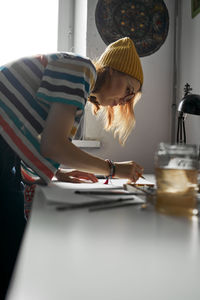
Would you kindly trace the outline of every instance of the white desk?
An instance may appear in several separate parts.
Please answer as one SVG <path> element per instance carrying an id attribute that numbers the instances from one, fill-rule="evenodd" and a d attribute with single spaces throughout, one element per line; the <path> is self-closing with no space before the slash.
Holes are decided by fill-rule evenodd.
<path id="1" fill-rule="evenodd" d="M 90 212 L 86 209 L 59 212 L 45 207 L 40 190 L 37 191 L 31 218 L 27 228 L 10 290 L 7 299 L 12 300 L 124 300 L 158 300 L 200 300 L 200 260 L 199 219 L 190 220 L 161 215 L 149 210 L 142 210 L 137 206 L 94 212 Z"/>

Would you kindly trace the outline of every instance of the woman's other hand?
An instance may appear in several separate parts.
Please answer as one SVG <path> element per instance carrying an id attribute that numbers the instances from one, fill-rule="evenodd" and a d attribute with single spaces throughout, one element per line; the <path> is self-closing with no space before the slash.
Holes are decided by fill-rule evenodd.
<path id="1" fill-rule="evenodd" d="M 92 183 L 98 182 L 98 180 L 94 174 L 80 171 L 76 170 L 72 171 L 68 171 L 63 169 L 59 169 L 56 173 L 55 175 L 58 180 L 63 182 L 80 183 L 85 183 L 89 181 L 94 182 Z"/>

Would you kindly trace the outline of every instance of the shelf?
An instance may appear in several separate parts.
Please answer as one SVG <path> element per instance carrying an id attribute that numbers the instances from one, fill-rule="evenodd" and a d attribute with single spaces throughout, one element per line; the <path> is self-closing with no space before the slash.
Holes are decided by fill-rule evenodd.
<path id="1" fill-rule="evenodd" d="M 100 141 L 94 140 L 73 140 L 72 143 L 76 146 L 80 148 L 100 148 L 101 144 Z"/>

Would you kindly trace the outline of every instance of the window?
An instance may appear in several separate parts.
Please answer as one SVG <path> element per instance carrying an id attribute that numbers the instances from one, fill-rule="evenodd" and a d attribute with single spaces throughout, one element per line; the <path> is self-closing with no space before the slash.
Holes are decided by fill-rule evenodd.
<path id="1" fill-rule="evenodd" d="M 49 53 L 59 51 L 65 51 L 76 52 L 83 56 L 86 55 L 86 35 L 87 13 L 87 0 L 31 0 L 7 0 L 5 1 L 0 1 L 1 18 L 0 19 L 0 34 L 1 38 L 0 59 L 0 66 L 14 60 L 22 57 L 36 54 Z M 85 137 L 85 125 L 82 123 L 79 128 L 76 138 L 80 138 Z M 80 143 L 76 144 L 81 147 Z"/>
<path id="2" fill-rule="evenodd" d="M 74 4 L 73 0 L 27 0 L 8 0 L 0 2 L 0 8 L 1 12 L 0 25 L 1 45 L 0 52 L 0 65 L 16 59 L 25 56 L 43 53 L 48 53 L 58 51 L 72 51 L 73 37 L 73 32 L 72 23 L 73 25 L 74 12 L 73 8 Z"/>
<path id="3" fill-rule="evenodd" d="M 0 65 L 4 64 L 20 57 L 41 53 L 49 52 L 57 50 L 58 10 L 58 0 L 36 0 L 32 1 L 22 0 L 14 1 L 16 0 L 8 0 L 4 1 L 1 1 L 0 5 L 1 11 L 0 25 L 1 31 L 1 36 Z"/>

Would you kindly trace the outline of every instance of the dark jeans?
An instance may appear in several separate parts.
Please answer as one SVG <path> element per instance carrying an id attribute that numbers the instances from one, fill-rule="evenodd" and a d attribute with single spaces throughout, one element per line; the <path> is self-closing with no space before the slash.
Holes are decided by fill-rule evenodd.
<path id="1" fill-rule="evenodd" d="M 15 153 L 8 145 L 0 135 L 0 253 L 0 300 L 4 299 L 7 291 L 13 270 L 22 238 L 26 222 L 24 216 L 24 205 L 23 186 L 21 180 L 20 163 L 20 159 Z"/>

